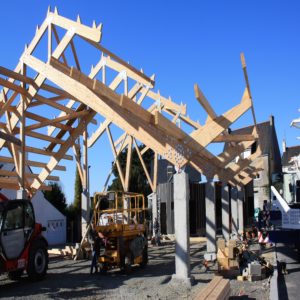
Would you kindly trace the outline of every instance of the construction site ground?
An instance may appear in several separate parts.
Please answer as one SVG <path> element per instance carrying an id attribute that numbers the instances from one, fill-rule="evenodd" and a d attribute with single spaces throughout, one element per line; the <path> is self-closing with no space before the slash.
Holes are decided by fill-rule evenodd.
<path id="1" fill-rule="evenodd" d="M 206 246 L 206 242 L 200 240 L 195 240 L 191 245 L 191 273 L 195 279 L 191 289 L 189 290 L 177 284 L 175 286 L 171 284 L 171 278 L 175 271 L 174 249 L 176 244 L 172 241 L 164 241 L 160 247 L 149 245 L 149 263 L 146 268 L 134 267 L 130 274 L 123 274 L 117 270 L 110 271 L 106 274 L 96 274 L 90 275 L 90 260 L 78 260 L 76 261 L 59 256 L 50 255 L 49 268 L 47 276 L 43 281 L 33 283 L 29 281 L 26 275 L 22 276 L 21 281 L 12 281 L 8 279 L 6 275 L 0 276 L 0 298 L 5 299 L 99 299 L 194 299 L 213 277 L 217 269 L 217 265 L 211 265 L 207 270 L 203 265 L 203 257 Z M 269 278 L 255 282 L 230 280 L 231 290 L 231 300 L 238 296 L 239 299 L 269 299 Z"/>

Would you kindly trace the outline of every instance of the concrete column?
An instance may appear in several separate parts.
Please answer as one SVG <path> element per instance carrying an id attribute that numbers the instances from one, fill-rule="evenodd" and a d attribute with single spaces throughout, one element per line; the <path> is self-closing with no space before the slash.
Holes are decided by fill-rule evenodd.
<path id="1" fill-rule="evenodd" d="M 81 206 L 82 204 L 81 212 L 81 216 L 82 231 L 81 233 L 84 237 L 87 229 L 87 226 L 90 220 L 90 198 L 89 193 L 87 189 L 84 189 L 81 195 Z"/>
<path id="2" fill-rule="evenodd" d="M 17 189 L 16 195 L 16 199 L 28 199 L 27 193 L 25 189 L 19 189 L 18 191 Z"/>
<path id="3" fill-rule="evenodd" d="M 237 188 L 235 187 L 234 186 L 231 190 L 231 211 L 232 229 L 232 233 L 238 233 L 238 214 L 237 197 Z"/>
<path id="4" fill-rule="evenodd" d="M 158 218 L 158 201 L 157 193 L 153 192 L 152 195 L 152 235 L 155 236 L 154 228 L 153 224 L 154 225 L 155 218 Z M 158 219 L 159 224 L 160 222 L 160 220 Z"/>
<path id="5" fill-rule="evenodd" d="M 206 231 L 207 247 L 207 251 L 205 255 L 204 256 L 205 260 L 210 261 L 212 261 L 216 259 L 216 221 L 215 188 L 215 183 L 211 180 L 206 183 L 205 188 L 205 193 L 206 215 Z"/>
<path id="6" fill-rule="evenodd" d="M 189 237 L 190 233 L 189 226 L 189 200 L 190 196 L 189 191 L 189 181 L 188 174 L 183 172 L 174 175 L 174 214 L 176 243 L 175 246 L 175 267 L 176 273 L 172 277 L 172 283 L 177 284 L 178 282 L 186 284 L 189 288 L 191 285 L 190 262 L 190 246 Z"/>
<path id="7" fill-rule="evenodd" d="M 222 186 L 222 233 L 225 240 L 227 241 L 229 240 L 230 230 L 230 220 L 229 203 L 230 199 L 229 198 L 229 187 L 227 184 Z"/>
<path id="8" fill-rule="evenodd" d="M 244 188 L 239 186 L 237 192 L 237 197 L 238 215 L 238 231 L 240 234 L 244 232 L 244 213 L 243 215 L 244 209 L 244 196 L 245 198 Z"/>

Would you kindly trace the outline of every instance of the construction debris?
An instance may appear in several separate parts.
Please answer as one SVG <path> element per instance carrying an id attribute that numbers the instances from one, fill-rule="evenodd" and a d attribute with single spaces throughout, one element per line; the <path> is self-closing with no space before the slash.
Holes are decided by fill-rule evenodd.
<path id="1" fill-rule="evenodd" d="M 257 235 L 257 231 L 252 229 L 252 231 L 246 232 L 244 236 L 235 236 L 227 242 L 227 247 L 224 239 L 220 239 L 217 241 L 218 253 L 217 251 L 218 272 L 224 276 L 229 277 L 233 277 L 237 276 L 237 281 L 242 281 L 246 280 L 251 281 L 256 281 L 264 279 L 273 273 L 273 266 L 261 256 L 263 246 L 258 242 Z"/>

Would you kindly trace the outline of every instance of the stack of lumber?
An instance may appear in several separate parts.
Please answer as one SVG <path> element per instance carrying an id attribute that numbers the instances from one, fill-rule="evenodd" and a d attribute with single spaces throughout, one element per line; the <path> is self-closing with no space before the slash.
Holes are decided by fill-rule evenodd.
<path id="1" fill-rule="evenodd" d="M 230 240 L 228 241 L 228 245 L 226 248 L 226 244 L 224 239 L 218 239 L 217 244 L 218 249 L 217 256 L 218 268 L 219 272 L 224 273 L 224 272 L 228 273 L 232 273 L 232 275 L 239 275 L 239 264 L 237 255 L 238 251 L 235 240 Z"/>
<path id="2" fill-rule="evenodd" d="M 229 298 L 230 294 L 230 283 L 228 279 L 224 279 L 222 276 L 215 276 L 206 286 L 206 287 L 199 292 L 194 299 L 195 300 L 226 300 Z"/>

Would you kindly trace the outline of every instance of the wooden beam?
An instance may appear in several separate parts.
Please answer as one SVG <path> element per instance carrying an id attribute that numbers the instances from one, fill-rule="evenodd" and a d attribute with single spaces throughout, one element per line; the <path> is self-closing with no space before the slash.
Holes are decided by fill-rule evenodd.
<path id="1" fill-rule="evenodd" d="M 47 135 L 42 134 L 37 132 L 31 131 L 26 131 L 26 136 L 29 136 L 37 139 L 46 141 L 57 144 L 63 144 L 64 142 L 64 140 L 55 138 Z"/>
<path id="2" fill-rule="evenodd" d="M 120 95 L 119 95 L 97 80 L 92 80 L 82 73 L 74 69 L 70 69 L 58 61 L 51 60 L 50 65 L 45 64 L 39 60 L 31 56 L 26 56 L 23 60 L 34 69 L 38 71 L 42 70 L 47 74 L 47 78 L 57 85 L 63 87 L 68 93 L 72 93 L 74 97 L 80 101 L 105 117 L 111 119 L 118 126 L 129 134 L 137 138 L 145 144 L 150 146 L 161 155 L 165 156 L 169 154 L 168 160 L 175 165 L 183 166 L 189 161 L 194 161 L 198 164 L 201 163 L 202 173 L 212 174 L 220 174 L 223 176 L 230 176 L 230 174 L 225 174 L 221 168 L 209 164 L 209 158 L 215 157 L 205 149 L 202 150 L 201 155 L 193 155 L 194 151 L 199 151 L 200 147 L 198 142 L 193 139 L 183 132 L 183 140 L 181 141 L 175 139 L 171 139 L 166 136 L 166 131 L 162 130 L 156 126 L 148 123 L 151 118 L 152 114 L 149 112 L 139 114 L 141 108 L 136 102 L 136 107 L 133 106 L 130 111 L 121 104 L 128 101 L 126 100 L 121 102 Z M 234 118 L 238 118 L 237 114 L 245 110 L 247 105 L 243 101 L 241 107 L 236 108 L 229 112 L 229 117 L 233 121 Z M 177 130 L 178 128 L 169 120 L 169 127 L 175 126 Z M 135 102 L 129 99 L 130 105 Z M 175 155 L 179 150 L 181 155 Z M 213 161 L 216 165 L 219 162 Z M 204 154 L 208 157 L 204 159 Z M 188 140 L 187 144 L 184 143 Z"/>
<path id="3" fill-rule="evenodd" d="M 101 45 L 97 43 L 93 42 L 86 40 L 97 49 L 108 55 L 105 59 L 105 65 L 109 65 L 108 66 L 116 71 L 120 72 L 123 70 L 125 70 L 128 76 L 134 80 L 138 82 L 140 82 L 153 88 L 155 83 L 154 80 L 146 76 L 146 75 L 135 68 L 110 51 L 105 48 Z"/>
<path id="4" fill-rule="evenodd" d="M 60 122 L 72 119 L 79 118 L 88 114 L 88 112 L 83 110 L 83 111 L 76 112 L 52 119 L 48 119 L 44 118 L 44 120 L 40 123 L 35 124 L 27 126 L 26 129 L 27 130 L 32 130 L 36 129 L 50 125 L 57 126 L 55 127 L 63 128 L 63 130 L 68 130 L 66 131 L 72 132 L 73 128 L 64 124 L 61 124 Z"/>
<path id="5" fill-rule="evenodd" d="M 233 123 L 243 115 L 251 106 L 251 101 L 248 94 L 246 88 L 242 98 L 241 103 L 237 105 L 222 115 L 212 120 L 207 122 L 202 128 L 196 130 L 191 133 L 191 137 L 197 141 L 204 147 L 205 147 L 226 129 Z"/>
<path id="6" fill-rule="evenodd" d="M 217 117 L 217 116 L 214 110 L 211 106 L 210 104 L 197 84 L 194 84 L 194 88 L 195 96 L 198 101 L 207 113 L 210 119 L 213 119 Z"/>
<path id="7" fill-rule="evenodd" d="M 17 175 L 19 174 L 15 171 L 0 170 L 0 176 L 15 177 L 19 176 Z M 38 174 L 28 173 L 24 173 L 24 176 L 27 178 L 35 178 L 39 175 Z M 46 180 L 53 181 L 58 181 L 61 179 L 57 176 L 51 176 L 49 175 Z"/>
<path id="8" fill-rule="evenodd" d="M 58 128 L 60 128 L 68 131 L 72 131 L 72 127 L 60 123 L 61 120 L 53 119 L 52 120 L 48 119 L 36 114 L 26 111 L 25 114 L 27 118 L 40 122 L 26 127 L 26 131 L 30 131 L 36 129 L 50 125 L 52 125 Z"/>
<path id="9" fill-rule="evenodd" d="M 74 31 L 73 30 L 69 30 L 65 35 L 52 54 L 52 58 L 53 57 L 58 59 L 64 51 L 72 39 L 74 35 Z M 41 27 L 37 34 L 30 47 L 27 48 L 20 59 L 20 62 L 15 70 L 18 73 L 21 69 L 22 63 L 23 65 L 22 58 L 23 56 L 30 55 L 36 46 L 38 42 L 44 33 L 47 27 L 47 23 L 45 21 L 43 24 L 43 29 L 41 33 Z M 29 87 L 28 92 L 30 101 L 26 104 L 25 110 L 26 110 L 28 105 L 32 99 L 37 94 L 39 86 L 40 88 L 44 82 L 46 78 L 45 76 L 40 73 L 35 79 L 35 87 L 31 86 Z M 14 129 L 19 121 L 18 117 L 17 116 L 13 116 L 11 121 L 12 129 Z M 1 150 L 4 145 L 6 143 L 2 140 L 0 140 L 0 148 Z M 21 107 L 18 107 L 18 111 L 20 114 L 21 110 Z"/>
<path id="10" fill-rule="evenodd" d="M 0 131 L 0 139 L 3 139 L 18 146 L 21 146 L 21 142 L 20 139 L 19 139 L 14 136 L 10 134 L 8 134 L 2 131 Z"/>
<path id="11" fill-rule="evenodd" d="M 13 178 L 6 178 L 2 177 L 1 179 L 0 177 L 0 189 L 18 190 L 20 189 L 20 187 L 17 180 Z M 50 191 L 52 190 L 52 187 L 47 185 L 41 185 L 39 190 Z"/>
<path id="12" fill-rule="evenodd" d="M 133 138 L 131 137 L 129 137 L 129 141 L 127 149 L 127 157 L 126 164 L 125 181 L 125 191 L 128 192 L 129 190 L 129 186 L 131 171 L 132 154 L 132 150 Z"/>
<path id="13" fill-rule="evenodd" d="M 122 169 L 119 161 L 117 155 L 116 149 L 115 149 L 111 133 L 109 127 L 109 125 L 106 129 L 107 134 L 109 139 L 113 154 L 114 158 L 116 162 L 117 167 L 119 175 L 123 189 L 125 190 L 125 181 Z"/>
<path id="14" fill-rule="evenodd" d="M 53 152 L 49 151 L 36 148 L 32 147 L 26 146 L 26 149 L 25 147 L 26 152 L 29 152 L 42 155 L 49 156 L 55 156 L 56 154 L 56 152 Z M 65 155 L 61 158 L 63 159 L 72 161 L 73 160 L 73 156 L 69 155 Z"/>
<path id="15" fill-rule="evenodd" d="M 0 77 L 0 85 L 2 85 L 2 86 L 7 88 L 11 90 L 13 90 L 19 93 L 20 94 L 24 95 L 28 97 L 28 93 L 27 90 L 20 86 L 10 82 L 9 80 L 6 80 Z"/>
<path id="16" fill-rule="evenodd" d="M 0 74 L 4 75 L 5 76 L 9 77 L 15 80 L 29 84 L 34 85 L 34 81 L 33 79 L 29 77 L 16 72 L 10 70 L 1 66 L 0 67 Z"/>
<path id="17" fill-rule="evenodd" d="M 134 146 L 136 150 L 141 163 L 145 174 L 147 178 L 147 179 L 152 191 L 154 192 L 155 190 L 155 188 L 152 181 L 148 171 L 141 154 L 139 150 L 138 146 L 135 139 L 133 137 L 133 140 Z"/>
<path id="18" fill-rule="evenodd" d="M 34 161 L 30 160 L 27 160 L 25 161 L 26 165 L 34 167 L 42 168 L 46 167 L 46 164 L 44 163 Z M 0 156 L 0 162 L 5 163 L 12 163 L 13 165 L 14 161 L 13 158 L 2 156 Z M 62 171 L 66 171 L 66 167 L 65 166 L 57 165 L 55 168 L 55 170 Z"/>
<path id="19" fill-rule="evenodd" d="M 251 134 L 229 134 L 225 135 L 221 135 L 217 137 L 212 141 L 215 142 L 233 142 L 250 141 L 256 141 L 257 139 L 257 137 L 256 137 Z"/>
<path id="20" fill-rule="evenodd" d="M 32 183 L 31 187 L 33 191 L 37 191 L 46 179 L 48 176 L 57 165 L 62 158 L 66 156 L 65 155 L 68 150 L 74 143 L 78 137 L 82 134 L 86 127 L 86 124 L 90 122 L 94 117 L 96 113 L 95 112 L 90 110 L 90 114 L 87 115 L 83 117 L 78 125 L 64 143 L 57 152 L 53 154 L 46 166 L 41 172 L 38 177 L 39 178 L 34 179 L 33 183 Z"/>
<path id="21" fill-rule="evenodd" d="M 102 31 L 101 33 L 102 26 L 100 25 L 96 28 L 90 27 L 63 17 L 55 13 L 51 12 L 49 12 L 47 18 L 48 22 L 50 22 L 55 25 L 65 29 L 68 31 L 73 30 L 75 33 L 83 38 L 87 39 L 96 43 L 100 43 L 101 37 Z"/>

